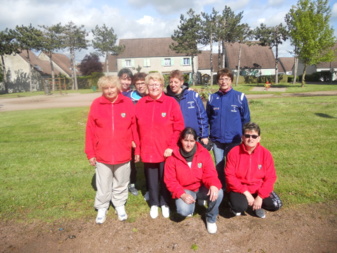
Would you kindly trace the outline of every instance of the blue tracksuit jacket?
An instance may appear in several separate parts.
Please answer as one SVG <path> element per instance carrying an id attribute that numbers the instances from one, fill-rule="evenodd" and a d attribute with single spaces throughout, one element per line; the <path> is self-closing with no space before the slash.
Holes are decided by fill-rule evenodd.
<path id="1" fill-rule="evenodd" d="M 194 91 L 189 90 L 185 86 L 181 94 L 177 95 L 170 91 L 169 86 L 168 87 L 167 95 L 175 98 L 178 102 L 180 106 L 183 116 L 185 124 L 185 127 L 191 127 L 195 129 L 198 137 L 203 138 L 207 138 L 209 135 L 209 131 L 208 120 L 204 105 L 198 93 Z"/>
<path id="2" fill-rule="evenodd" d="M 210 129 L 210 140 L 222 143 L 241 143 L 242 128 L 244 124 L 250 121 L 250 113 L 246 96 L 242 93 L 232 89 L 226 93 L 218 91 L 210 95 L 209 100 L 207 104 L 206 109 L 209 121 Z"/>

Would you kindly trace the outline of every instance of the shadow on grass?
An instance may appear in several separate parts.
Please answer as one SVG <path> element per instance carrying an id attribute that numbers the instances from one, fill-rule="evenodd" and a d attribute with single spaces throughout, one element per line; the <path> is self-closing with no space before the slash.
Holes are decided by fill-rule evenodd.
<path id="1" fill-rule="evenodd" d="M 315 113 L 315 115 L 323 118 L 336 118 L 336 117 L 326 114 L 322 113 Z"/>

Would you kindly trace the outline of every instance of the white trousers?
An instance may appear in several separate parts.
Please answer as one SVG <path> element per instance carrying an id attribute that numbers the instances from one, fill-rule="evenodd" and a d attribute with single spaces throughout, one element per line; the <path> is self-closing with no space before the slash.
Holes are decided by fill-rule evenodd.
<path id="1" fill-rule="evenodd" d="M 107 208 L 109 207 L 111 201 L 115 208 L 120 206 L 125 205 L 128 197 L 128 186 L 130 178 L 130 162 L 119 164 L 113 165 L 96 162 L 96 185 L 97 189 L 94 206 L 96 209 Z"/>

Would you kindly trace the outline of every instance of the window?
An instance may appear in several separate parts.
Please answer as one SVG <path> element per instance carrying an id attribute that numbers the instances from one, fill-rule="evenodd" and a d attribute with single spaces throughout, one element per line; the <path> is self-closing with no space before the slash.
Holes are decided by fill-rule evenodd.
<path id="1" fill-rule="evenodd" d="M 164 66 L 168 66 L 166 67 L 171 66 L 171 58 L 165 58 L 164 61 Z"/>
<path id="2" fill-rule="evenodd" d="M 190 60 L 190 58 L 183 58 L 183 64 L 181 65 L 187 66 L 191 65 Z"/>
<path id="3" fill-rule="evenodd" d="M 131 60 L 125 60 L 125 67 L 131 67 Z"/>
<path id="4" fill-rule="evenodd" d="M 148 59 L 144 59 L 144 67 L 150 67 L 150 59 L 146 58 Z"/>

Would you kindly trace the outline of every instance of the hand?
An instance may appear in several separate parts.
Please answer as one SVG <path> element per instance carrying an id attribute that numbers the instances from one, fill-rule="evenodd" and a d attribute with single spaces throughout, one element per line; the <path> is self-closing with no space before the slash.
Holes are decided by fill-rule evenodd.
<path id="1" fill-rule="evenodd" d="M 167 148 L 164 153 L 164 157 L 166 158 L 172 155 L 173 150 L 169 148 Z"/>
<path id="2" fill-rule="evenodd" d="M 212 202 L 217 200 L 218 196 L 218 192 L 219 192 L 218 188 L 214 186 L 211 186 L 207 194 L 207 196 L 211 197 L 210 198 L 210 202 L 211 200 Z"/>
<path id="3" fill-rule="evenodd" d="M 201 141 L 204 145 L 207 145 L 209 143 L 209 139 L 207 138 L 202 138 Z"/>
<path id="4" fill-rule="evenodd" d="M 132 148 L 136 148 L 136 145 L 134 141 L 132 141 Z"/>
<path id="5" fill-rule="evenodd" d="M 247 200 L 249 206 L 253 206 L 254 200 L 254 198 L 250 192 L 246 191 L 242 194 L 244 194 L 246 196 Z"/>
<path id="6" fill-rule="evenodd" d="M 92 166 L 96 166 L 96 158 L 94 157 L 89 159 L 89 164 Z"/>
<path id="7" fill-rule="evenodd" d="M 186 193 L 182 194 L 180 198 L 187 204 L 191 204 L 195 202 L 195 199 L 189 194 Z"/>
<path id="8" fill-rule="evenodd" d="M 139 162 L 140 160 L 140 155 L 135 155 L 134 158 L 135 163 Z"/>
<path id="9" fill-rule="evenodd" d="M 253 210 L 256 210 L 261 209 L 263 200 L 260 196 L 257 196 L 254 201 L 253 206 Z"/>

